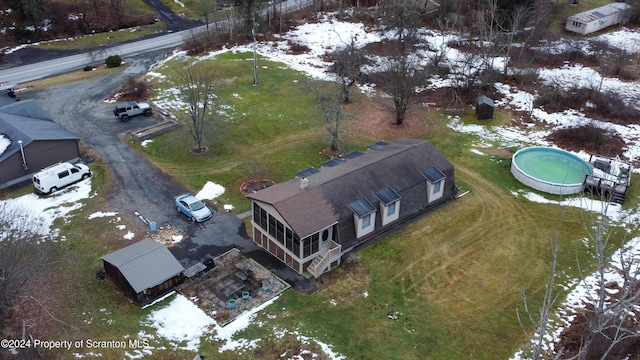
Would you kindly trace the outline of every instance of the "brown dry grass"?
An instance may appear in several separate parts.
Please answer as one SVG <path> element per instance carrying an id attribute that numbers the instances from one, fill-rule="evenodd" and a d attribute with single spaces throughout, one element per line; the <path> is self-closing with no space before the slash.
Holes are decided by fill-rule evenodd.
<path id="1" fill-rule="evenodd" d="M 386 107 L 386 103 L 385 99 L 369 97 L 362 97 L 355 102 L 347 105 L 346 109 L 351 114 L 352 118 L 347 124 L 347 131 L 356 138 L 371 139 L 392 139 L 406 137 L 417 137 L 422 136 L 427 133 L 429 127 L 427 123 L 417 110 L 417 107 L 408 112 L 406 117 L 403 123 L 399 125 L 395 123 L 395 117 Z"/>

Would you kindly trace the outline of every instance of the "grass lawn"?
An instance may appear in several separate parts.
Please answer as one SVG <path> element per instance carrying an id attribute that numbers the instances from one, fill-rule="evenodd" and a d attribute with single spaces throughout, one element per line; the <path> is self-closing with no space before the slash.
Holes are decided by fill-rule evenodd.
<path id="1" fill-rule="evenodd" d="M 75 38 L 60 40 L 41 42 L 32 46 L 45 50 L 81 50 L 85 51 L 102 46 L 108 47 L 112 45 L 115 46 L 119 43 L 136 40 L 146 36 L 166 31 L 166 26 L 160 22 L 153 24 L 103 33 L 98 33 Z M 100 62 L 105 60 L 97 56 L 96 61 Z"/>
<path id="2" fill-rule="evenodd" d="M 104 65 L 98 66 L 92 71 L 85 71 L 80 69 L 67 73 L 56 76 L 35 80 L 34 81 L 20 84 L 20 87 L 26 90 L 37 89 L 44 89 L 74 82 L 86 80 L 91 78 L 108 74 L 115 72 L 121 71 L 128 65 L 124 63 L 120 67 L 112 68 L 108 68 Z"/>
<path id="3" fill-rule="evenodd" d="M 218 353 L 219 343 L 203 340 L 200 354 L 215 359 L 256 358 L 275 358 L 292 349 L 301 348 L 296 333 L 333 345 L 333 350 L 352 359 L 505 359 L 526 342 L 515 313 L 523 307 L 522 294 L 524 290 L 533 309 L 540 303 L 551 266 L 550 238 L 557 235 L 560 241 L 559 274 L 561 283 L 577 276 L 576 258 L 584 270 L 594 265 L 585 244 L 580 210 L 530 202 L 511 193 L 524 188 L 509 172 L 510 159 L 469 152 L 475 139 L 470 135 L 453 133 L 446 125 L 446 117 L 435 111 L 415 111 L 401 127 L 390 125 L 392 118 L 377 110 L 384 100 L 360 95 L 347 107 L 351 117 L 345 137 L 345 151 L 364 149 L 367 143 L 403 136 L 428 139 L 456 165 L 456 184 L 468 193 L 353 254 L 339 268 L 320 277 L 320 290 L 311 296 L 289 290 L 258 316 L 256 323 L 240 333 L 240 338 L 263 339 L 254 350 L 243 353 Z M 145 147 L 134 145 L 137 151 L 191 189 L 197 192 L 206 181 L 214 181 L 227 189 L 220 201 L 234 205 L 237 213 L 249 209 L 249 203 L 238 191 L 241 182 L 251 177 L 264 176 L 279 182 L 291 179 L 295 172 L 310 166 L 318 167 L 326 159 L 318 153 L 327 146 L 323 121 L 306 87 L 304 74 L 261 59 L 260 86 L 252 86 L 250 54 L 227 54 L 208 60 L 224 80 L 216 93 L 227 114 L 222 129 L 207 134 L 209 152 L 196 156 L 188 153 L 193 144 L 185 127 L 159 137 Z M 99 282 L 93 277 L 101 256 L 127 243 L 118 239 L 108 218 L 87 220 L 87 215 L 103 209 L 104 203 L 100 196 L 91 198 L 73 221 L 60 225 L 65 236 L 66 259 L 58 264 L 61 275 L 53 284 L 69 304 L 63 309 L 66 321 L 81 325 L 82 338 L 119 339 L 150 330 L 140 325 L 150 310 L 131 305 L 110 282 Z M 168 79 L 153 79 L 157 101 L 171 101 L 170 64 L 160 70 Z M 92 164 L 94 190 L 100 193 L 108 192 L 109 178 L 99 162 Z M 154 351 L 154 358 L 194 356 L 181 351 L 175 352 L 158 337 L 152 346 L 168 348 Z M 625 239 L 623 229 L 614 228 L 610 253 Z M 122 350 L 100 351 L 106 359 L 122 357 Z M 630 198 L 625 207 L 637 207 L 637 195 Z M 61 339 L 70 330 L 58 325 Z M 502 113 L 496 121 L 504 122 Z"/>

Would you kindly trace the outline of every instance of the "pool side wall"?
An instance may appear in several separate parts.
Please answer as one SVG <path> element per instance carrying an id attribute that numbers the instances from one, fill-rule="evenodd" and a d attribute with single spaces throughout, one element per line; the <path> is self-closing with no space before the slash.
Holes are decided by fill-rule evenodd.
<path id="1" fill-rule="evenodd" d="M 518 151 L 513 155 L 511 165 L 511 172 L 518 181 L 534 189 L 544 192 L 557 195 L 567 195 L 579 193 L 584 191 L 585 184 L 584 182 L 577 184 L 562 184 L 552 183 L 532 177 L 522 171 L 518 166 L 515 160 L 518 153 L 525 151 L 529 151 L 536 148 L 525 148 Z M 565 153 L 562 149 L 557 151 Z M 573 154 L 567 153 L 568 154 L 575 157 Z"/>
<path id="2" fill-rule="evenodd" d="M 517 180 L 526 185 L 534 189 L 544 192 L 557 195 L 566 195 L 579 193 L 584 190 L 584 183 L 580 184 L 568 185 L 561 185 L 550 183 L 545 182 L 534 178 L 520 171 L 516 163 L 512 161 L 511 172 Z"/>

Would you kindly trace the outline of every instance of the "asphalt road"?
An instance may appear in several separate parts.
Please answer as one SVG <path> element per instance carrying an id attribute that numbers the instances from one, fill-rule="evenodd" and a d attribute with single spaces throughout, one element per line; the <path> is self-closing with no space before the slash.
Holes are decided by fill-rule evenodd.
<path id="1" fill-rule="evenodd" d="M 121 122 L 112 113 L 113 104 L 103 103 L 109 93 L 116 89 L 130 77 L 137 77 L 147 72 L 150 66 L 164 55 L 163 50 L 128 59 L 130 66 L 118 73 L 44 90 L 19 93 L 21 99 L 34 99 L 59 123 L 76 134 L 100 155 L 113 180 L 113 187 L 102 193 L 107 198 L 108 208 L 104 211 L 116 211 L 138 227 L 135 231 L 138 240 L 150 228 L 145 221 L 155 221 L 158 227 L 169 225 L 185 230 L 188 235 L 188 239 L 171 249 L 185 268 L 209 256 L 215 256 L 235 247 L 246 253 L 258 249 L 248 238 L 242 221 L 232 214 L 214 210 L 214 218 L 201 224 L 191 223 L 187 218 L 176 211 L 173 200 L 175 196 L 187 192 L 180 184 L 132 151 L 123 140 L 124 136 L 135 129 L 155 124 L 155 118 L 142 116 L 133 118 L 128 122 Z"/>
<path id="2" fill-rule="evenodd" d="M 67 52 L 45 51 L 32 48 L 27 48 L 7 55 L 7 63 L 0 67 L 0 89 L 15 87 L 19 84 L 75 70 L 80 69 L 87 65 L 93 65 L 94 62 L 88 52 L 71 51 Z M 207 27 L 200 22 L 185 19 L 173 13 L 160 0 L 144 0 L 148 5 L 155 10 L 162 21 L 167 24 L 168 34 L 161 35 L 127 43 L 123 43 L 112 46 L 104 44 L 102 48 L 101 58 L 105 58 L 111 55 L 119 55 L 123 57 L 129 57 L 165 49 L 176 48 L 195 32 L 204 31 Z M 312 0 L 286 0 L 273 7 L 266 7 L 263 12 L 275 10 L 286 13 L 294 11 L 310 6 Z M 219 21 L 223 26 L 227 21 Z"/>
<path id="3" fill-rule="evenodd" d="M 192 223 L 176 211 L 173 200 L 175 196 L 187 192 L 181 185 L 133 152 L 123 141 L 125 135 L 136 129 L 155 124 L 154 117 L 137 117 L 125 123 L 118 120 L 112 113 L 113 105 L 102 102 L 107 96 L 130 78 L 145 74 L 153 65 L 182 41 L 191 30 L 184 31 L 126 44 L 120 44 L 114 51 L 127 59 L 129 65 L 122 71 L 93 79 L 60 86 L 51 89 L 19 93 L 19 98 L 33 98 L 59 123 L 76 134 L 98 153 L 112 178 L 112 187 L 99 195 L 106 197 L 109 208 L 104 211 L 116 211 L 138 227 L 136 234 L 140 236 L 149 229 L 148 222 L 155 221 L 159 227 L 168 225 L 185 230 L 188 238 L 170 249 L 179 261 L 186 268 L 210 256 L 214 257 L 233 248 L 237 248 L 288 282 L 294 288 L 301 291 L 314 291 L 315 283 L 299 275 L 266 252 L 260 249 L 249 239 L 243 222 L 232 214 L 214 210 L 213 218 L 201 224 Z M 87 54 L 81 54 L 58 58 L 59 54 L 38 55 L 37 59 L 54 59 L 49 61 L 0 70 L 0 82 L 5 81 L 19 83 L 76 69 L 86 64 Z M 309 5 L 310 0 L 288 0 L 279 5 L 279 11 L 291 12 Z M 164 11 L 160 11 L 163 21 L 173 21 L 172 28 L 189 28 L 195 22 L 183 21 Z M 154 0 L 144 1 L 157 7 L 161 2 Z M 43 73 L 35 75 L 34 68 Z"/>

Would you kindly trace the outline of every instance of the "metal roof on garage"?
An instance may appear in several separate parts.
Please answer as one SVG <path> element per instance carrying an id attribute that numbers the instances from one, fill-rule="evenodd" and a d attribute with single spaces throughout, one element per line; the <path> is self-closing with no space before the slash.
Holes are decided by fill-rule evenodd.
<path id="1" fill-rule="evenodd" d="M 165 246 L 150 239 L 145 239 L 102 257 L 102 260 L 118 268 L 122 274 L 137 293 L 149 288 L 152 288 L 178 275 L 184 271 L 184 268 Z"/>

